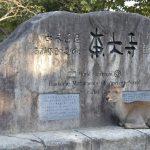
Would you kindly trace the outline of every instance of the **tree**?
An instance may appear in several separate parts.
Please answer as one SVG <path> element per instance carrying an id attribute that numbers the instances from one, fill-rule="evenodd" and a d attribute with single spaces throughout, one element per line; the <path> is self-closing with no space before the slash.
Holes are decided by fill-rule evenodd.
<path id="1" fill-rule="evenodd" d="M 126 4 L 126 0 L 39 0 L 40 5 L 42 5 L 45 9 L 46 12 L 50 11 L 59 10 L 63 10 L 80 13 L 84 13 L 92 11 L 105 10 L 121 11 L 138 13 L 146 16 L 150 16 L 150 1 L 146 0 L 135 0 L 135 2 L 135 4 L 133 3 L 134 5 L 128 6 L 124 5 Z M 133 0 L 131 0 L 131 2 L 134 2 Z M 129 3 L 129 0 L 128 1 Z"/>
<path id="2" fill-rule="evenodd" d="M 1 40 L 9 35 L 16 27 L 18 25 L 24 21 L 30 18 L 38 13 L 43 11 L 45 9 L 41 6 L 36 5 L 34 1 L 26 0 L 0 0 L 0 35 L 1 33 L 0 40 Z"/>
<path id="3" fill-rule="evenodd" d="M 146 0 L 139 0 L 137 1 L 136 1 L 135 5 L 130 7 L 124 6 L 124 11 L 128 12 L 137 13 L 141 14 L 142 15 L 150 17 L 150 1 Z"/>

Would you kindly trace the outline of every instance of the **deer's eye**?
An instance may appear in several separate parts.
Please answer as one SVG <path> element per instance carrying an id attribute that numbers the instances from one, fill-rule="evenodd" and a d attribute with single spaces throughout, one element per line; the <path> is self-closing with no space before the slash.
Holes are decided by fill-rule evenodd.
<path id="1" fill-rule="evenodd" d="M 117 90 L 113 91 L 117 94 L 120 92 Z"/>

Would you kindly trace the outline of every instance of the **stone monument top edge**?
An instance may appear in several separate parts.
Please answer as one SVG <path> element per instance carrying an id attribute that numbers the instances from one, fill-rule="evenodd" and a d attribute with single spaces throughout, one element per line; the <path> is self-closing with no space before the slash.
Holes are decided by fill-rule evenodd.
<path id="1" fill-rule="evenodd" d="M 59 18 L 66 17 L 77 17 L 82 18 L 87 17 L 88 20 L 88 16 L 91 17 L 96 17 L 107 16 L 105 17 L 114 16 L 114 18 L 117 14 L 117 17 L 121 17 L 122 18 L 124 16 L 128 18 L 128 17 L 133 18 L 137 18 L 135 19 L 140 20 L 150 22 L 150 18 L 136 13 L 123 12 L 119 11 L 115 12 L 109 11 L 98 11 L 86 13 L 77 13 L 65 11 L 50 11 L 52 12 L 41 13 L 34 16 L 28 20 L 19 25 L 7 38 L 7 39 L 0 43 L 0 50 L 1 52 L 4 51 L 9 48 L 9 45 L 14 42 L 16 43 L 18 41 L 20 44 L 20 39 L 25 37 L 25 36 L 30 34 L 34 32 L 34 31 L 38 26 L 43 24 L 42 22 L 47 20 L 48 19 L 55 17 Z M 69 18 L 68 21 L 69 22 L 70 22 Z M 82 22 L 82 19 L 81 20 Z"/>

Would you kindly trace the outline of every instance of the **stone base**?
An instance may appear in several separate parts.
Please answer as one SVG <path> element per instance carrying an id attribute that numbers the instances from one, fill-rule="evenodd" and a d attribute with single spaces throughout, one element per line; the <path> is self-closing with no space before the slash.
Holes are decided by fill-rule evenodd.
<path id="1" fill-rule="evenodd" d="M 94 128 L 86 128 L 70 130 L 51 131 L 43 132 L 39 132 L 20 134 L 19 134 L 0 136 L 0 150 L 5 149 L 30 150 L 28 149 L 37 150 L 150 150 L 150 129 L 135 129 L 137 130 L 129 129 L 124 129 L 120 127 L 112 126 L 106 126 L 108 127 Z"/>

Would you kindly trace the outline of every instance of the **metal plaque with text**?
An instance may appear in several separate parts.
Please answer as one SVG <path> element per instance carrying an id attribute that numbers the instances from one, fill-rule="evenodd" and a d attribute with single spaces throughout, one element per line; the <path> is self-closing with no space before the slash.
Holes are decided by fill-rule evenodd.
<path id="1" fill-rule="evenodd" d="M 40 94 L 39 97 L 38 109 L 39 119 L 44 121 L 53 120 L 73 119 L 79 118 L 80 109 L 79 100 L 79 94 Z"/>
<path id="2" fill-rule="evenodd" d="M 123 97 L 124 102 L 131 103 L 129 102 L 140 101 L 149 101 L 150 103 L 150 91 L 124 91 L 122 97 L 123 95 Z"/>

